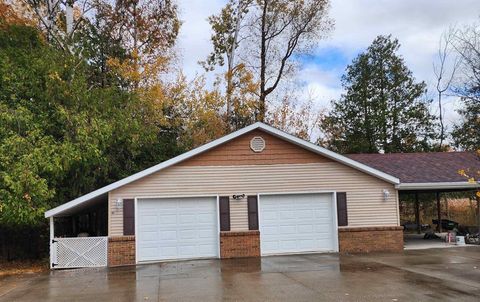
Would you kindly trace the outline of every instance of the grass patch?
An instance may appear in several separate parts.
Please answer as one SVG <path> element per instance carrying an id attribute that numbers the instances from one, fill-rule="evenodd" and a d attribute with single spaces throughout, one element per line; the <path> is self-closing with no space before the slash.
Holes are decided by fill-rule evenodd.
<path id="1" fill-rule="evenodd" d="M 24 260 L 6 261 L 0 260 L 0 277 L 3 277 L 12 275 L 27 274 L 32 274 L 47 271 L 49 267 L 48 259 L 44 259 L 40 260 Z"/>

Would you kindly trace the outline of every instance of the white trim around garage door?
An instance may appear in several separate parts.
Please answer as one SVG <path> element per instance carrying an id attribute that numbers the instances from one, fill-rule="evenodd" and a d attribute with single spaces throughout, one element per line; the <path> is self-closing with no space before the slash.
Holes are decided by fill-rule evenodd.
<path id="1" fill-rule="evenodd" d="M 334 246 L 335 250 L 331 252 L 339 252 L 338 228 L 337 207 L 336 195 L 337 191 L 319 190 L 321 191 L 310 191 L 288 192 L 281 192 L 257 193 L 257 199 L 259 230 L 261 229 L 262 220 L 261 219 L 261 196 L 278 195 L 296 195 L 319 194 L 332 194 L 332 200 L 331 198 L 333 204 L 332 209 L 333 220 L 334 226 L 334 232 L 333 236 L 334 242 Z M 298 254 L 304 254 L 307 252 L 298 252 Z M 310 253 L 317 253 L 319 252 L 313 251 Z M 273 254 L 269 254 L 264 256 L 269 256 Z M 295 253 L 287 253 L 290 254 L 297 254 Z M 260 255 L 263 256 L 265 255 Z M 261 232 L 260 235 L 261 236 Z"/>
<path id="2" fill-rule="evenodd" d="M 172 259 L 153 261 L 145 261 L 139 262 L 138 253 L 138 201 L 139 199 L 143 200 L 148 199 L 165 199 L 180 198 L 178 199 L 185 198 L 206 198 L 208 197 L 215 198 L 216 202 L 217 230 L 218 239 L 217 237 L 217 250 L 218 258 L 220 258 L 220 232 L 219 209 L 219 194 L 209 194 L 207 195 L 186 195 L 180 196 L 176 195 L 172 196 L 143 196 L 134 198 L 134 202 L 135 210 L 134 208 L 135 216 L 135 264 L 141 264 L 155 262 L 168 262 L 184 260 L 191 260 L 189 259 Z"/>

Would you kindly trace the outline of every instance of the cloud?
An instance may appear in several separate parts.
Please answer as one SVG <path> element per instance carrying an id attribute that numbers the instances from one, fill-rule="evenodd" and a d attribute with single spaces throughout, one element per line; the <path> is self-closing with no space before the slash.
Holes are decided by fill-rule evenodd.
<path id="1" fill-rule="evenodd" d="M 475 22 L 480 14 L 480 0 L 397 0 L 332 0 L 330 16 L 335 20 L 335 28 L 328 38 L 319 42 L 312 56 L 300 56 L 301 67 L 298 76 L 305 93 L 313 94 L 319 105 L 328 107 L 331 99 L 338 98 L 342 92 L 341 85 L 341 77 L 346 67 L 357 54 L 367 48 L 378 34 L 391 34 L 401 42 L 400 53 L 418 81 L 424 80 L 429 86 L 429 90 L 433 92 L 434 75 L 432 66 L 438 47 L 440 36 L 450 25 Z M 219 11 L 226 1 L 218 0 L 211 1 L 185 0 L 179 2 L 181 16 L 184 21 L 179 38 L 179 46 L 183 55 L 183 67 L 187 76 L 191 77 L 203 71 L 197 62 L 204 59 L 211 50 L 210 41 L 211 32 L 206 17 Z M 445 111 L 446 121 L 451 125 L 458 117 L 454 110 L 460 106 L 455 98 L 448 98 L 445 102 Z M 437 107 L 432 107 L 433 112 Z"/>
<path id="2" fill-rule="evenodd" d="M 197 74 L 202 73 L 203 69 L 197 62 L 205 59 L 212 49 L 210 40 L 211 34 L 211 29 L 207 19 L 210 15 L 218 13 L 227 1 L 220 0 L 212 0 L 204 1 L 192 0 L 184 1 L 180 0 L 178 3 L 180 13 L 180 17 L 183 23 L 179 34 L 177 46 L 180 52 L 183 70 L 187 77 L 192 78 Z"/>

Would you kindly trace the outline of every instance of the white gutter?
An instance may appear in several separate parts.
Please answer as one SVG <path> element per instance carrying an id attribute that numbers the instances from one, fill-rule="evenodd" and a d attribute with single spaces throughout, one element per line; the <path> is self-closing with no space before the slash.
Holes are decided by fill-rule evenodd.
<path id="1" fill-rule="evenodd" d="M 460 182 L 433 182 L 431 183 L 401 183 L 395 186 L 397 190 L 425 190 L 446 189 L 476 189 L 480 188 L 480 183 Z"/>

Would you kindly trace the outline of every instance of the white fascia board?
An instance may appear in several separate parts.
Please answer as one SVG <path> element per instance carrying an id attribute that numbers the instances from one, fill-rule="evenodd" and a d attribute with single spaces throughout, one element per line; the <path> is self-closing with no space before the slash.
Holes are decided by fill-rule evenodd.
<path id="1" fill-rule="evenodd" d="M 399 190 L 425 190 L 446 189 L 476 189 L 480 188 L 480 183 L 458 182 L 435 182 L 431 183 L 402 183 L 395 186 Z"/>
<path id="2" fill-rule="evenodd" d="M 260 122 L 255 123 L 211 142 L 156 165 L 99 189 L 91 192 L 78 198 L 45 212 L 45 218 L 54 216 L 94 198 L 107 193 L 120 187 L 183 161 L 206 151 L 251 131 L 256 129 L 260 129 L 313 152 L 319 154 L 371 175 L 393 184 L 400 184 L 399 179 L 380 171 L 336 153 L 306 141 Z"/>
<path id="3" fill-rule="evenodd" d="M 393 176 L 356 161 L 332 151 L 329 150 L 309 142 L 294 136 L 272 127 L 264 124 L 262 124 L 259 128 L 275 136 L 280 137 L 294 144 L 302 147 L 308 150 L 326 157 L 368 174 L 376 177 L 396 185 L 400 184 L 400 180 Z"/>

